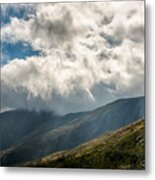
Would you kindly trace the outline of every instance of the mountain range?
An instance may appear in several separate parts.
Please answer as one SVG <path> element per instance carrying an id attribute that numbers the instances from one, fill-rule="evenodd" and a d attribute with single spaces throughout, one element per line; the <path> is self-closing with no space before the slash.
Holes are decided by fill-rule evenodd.
<path id="1" fill-rule="evenodd" d="M 145 168 L 145 123 L 143 118 L 124 127 L 114 131 L 109 132 L 99 137 L 78 146 L 73 149 L 66 151 L 62 151 L 54 153 L 37 160 L 30 162 L 24 163 L 19 164 L 19 166 L 28 167 L 42 167 L 65 168 L 76 168 L 111 169 L 132 169 L 141 170 Z"/>
<path id="2" fill-rule="evenodd" d="M 121 99 L 113 102 L 101 107 L 91 111 L 85 112 L 74 113 L 68 114 L 64 116 L 59 116 L 52 112 L 40 112 L 21 110 L 16 110 L 12 111 L 4 112 L 0 114 L 0 138 L 0 160 L 2 166 L 14 166 L 17 164 L 38 159 L 55 152 L 63 150 L 68 150 L 98 137 L 110 131 L 116 130 L 127 125 L 132 123 L 139 119 L 144 118 L 144 97 L 137 97 L 135 98 Z"/>

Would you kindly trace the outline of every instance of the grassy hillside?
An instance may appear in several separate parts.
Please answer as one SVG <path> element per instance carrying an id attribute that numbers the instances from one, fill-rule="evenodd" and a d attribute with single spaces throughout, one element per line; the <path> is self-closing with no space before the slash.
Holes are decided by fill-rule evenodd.
<path id="1" fill-rule="evenodd" d="M 85 168 L 108 169 L 145 169 L 145 156 L 144 149 L 145 151 L 144 142 L 144 120 L 138 120 L 138 121 L 116 131 L 110 132 L 94 140 L 87 143 L 81 145 L 71 150 L 58 152 L 45 157 L 38 160 L 22 164 L 19 166 L 42 167 L 46 167 L 69 168 Z"/>

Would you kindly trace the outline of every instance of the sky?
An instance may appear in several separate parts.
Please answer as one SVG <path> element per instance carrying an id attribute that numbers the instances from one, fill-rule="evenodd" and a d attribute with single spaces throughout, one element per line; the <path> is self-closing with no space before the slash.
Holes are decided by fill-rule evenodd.
<path id="1" fill-rule="evenodd" d="M 117 99 L 140 96 L 144 96 L 144 5 L 144 1 L 111 1 L 109 2 L 94 2 L 72 3 L 55 3 L 33 4 L 2 4 L 1 7 L 1 110 L 10 109 L 23 109 L 41 111 L 54 111 L 60 114 L 66 114 L 71 112 L 75 112 L 91 110 L 113 101 Z"/>

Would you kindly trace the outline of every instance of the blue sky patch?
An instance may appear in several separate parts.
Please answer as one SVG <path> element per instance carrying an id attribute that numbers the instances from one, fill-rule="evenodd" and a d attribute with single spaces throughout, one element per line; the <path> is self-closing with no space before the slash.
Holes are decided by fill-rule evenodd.
<path id="1" fill-rule="evenodd" d="M 34 9 L 27 5 L 27 8 L 24 8 L 26 7 L 22 4 L 23 5 L 17 4 L 8 4 L 10 5 L 6 4 L 2 4 L 4 5 L 1 5 L 1 26 L 5 26 L 4 25 L 9 23 L 11 22 L 11 18 L 15 17 L 19 19 L 21 19 L 28 20 L 29 18 L 28 14 L 29 15 L 31 14 L 35 14 L 35 13 Z"/>
<path id="2" fill-rule="evenodd" d="M 36 56 L 40 55 L 40 51 L 34 51 L 30 45 L 24 42 L 20 41 L 16 43 L 12 44 L 14 43 L 7 42 L 2 40 L 1 42 L 0 40 L 1 46 L 1 64 L 3 65 L 8 63 L 8 61 L 9 61 L 16 58 L 21 59 L 25 59 L 26 57 L 35 55 Z M 35 16 L 35 11 L 32 5 L 26 4 L 2 4 L 1 7 L 1 13 L 0 11 L 1 17 L 1 27 L 3 27 L 5 25 L 10 23 L 11 22 L 11 18 L 15 17 L 19 19 L 21 19 L 28 20 L 31 13 L 31 15 L 34 14 Z"/>
<path id="3" fill-rule="evenodd" d="M 6 42 L 2 42 L 1 47 L 2 51 L 2 55 L 1 64 L 3 65 L 7 63 L 11 60 L 16 58 L 23 59 L 24 59 L 29 56 L 38 56 L 40 55 L 40 51 L 34 51 L 30 45 L 20 41 L 18 42 L 14 44 L 13 44 Z"/>

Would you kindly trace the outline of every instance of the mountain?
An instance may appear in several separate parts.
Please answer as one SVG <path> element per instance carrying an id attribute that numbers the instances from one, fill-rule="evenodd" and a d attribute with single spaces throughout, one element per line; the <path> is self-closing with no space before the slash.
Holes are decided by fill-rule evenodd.
<path id="1" fill-rule="evenodd" d="M 15 111 L 10 111 L 1 113 L 0 116 L 0 150 L 3 150 L 8 148 L 24 140 L 25 138 L 32 137 L 47 131 L 58 127 L 63 124 L 76 118 L 77 118 L 81 117 L 84 113 L 69 114 L 63 117 L 57 115 L 52 112 L 40 112 L 21 110 L 13 110 Z"/>
<path id="2" fill-rule="evenodd" d="M 119 128 L 129 124 L 137 120 L 137 119 L 144 118 L 144 97 L 138 97 L 136 98 L 122 99 L 108 104 L 95 110 L 89 112 L 81 113 L 75 113 L 67 115 L 63 117 L 58 117 L 54 118 L 50 116 L 44 116 L 38 120 L 35 119 L 38 123 L 29 134 L 26 130 L 26 136 L 24 135 L 20 141 L 13 146 L 0 152 L 1 162 L 2 166 L 12 166 L 17 163 L 29 161 L 36 159 L 57 151 L 74 148 L 80 144 L 86 142 L 99 136 L 109 131 L 115 130 Z M 14 119 L 15 125 L 20 127 L 24 128 L 25 124 L 19 120 L 17 125 Z M 13 135 L 12 128 L 10 124 L 11 119 L 7 125 L 11 135 Z M 40 121 L 50 121 L 45 125 L 39 125 Z M 31 127 L 31 118 L 26 121 Z M 7 135 L 4 131 L 2 138 Z M 17 133 L 21 131 L 17 130 L 15 133 Z M 19 119 L 17 115 L 15 119 Z M 1 127 L 2 129 L 5 127 Z M 5 119 L 2 120 L 5 121 Z"/>
<path id="3" fill-rule="evenodd" d="M 100 137 L 79 146 L 71 150 L 62 151 L 49 155 L 48 156 L 35 161 L 24 163 L 17 166 L 32 167 L 43 167 L 66 168 L 83 168 L 106 169 L 145 169 L 145 151 L 144 153 L 145 147 L 145 126 L 144 119 L 135 122 L 127 126 L 115 131 L 106 134 Z"/>
<path id="4" fill-rule="evenodd" d="M 52 123 L 55 124 L 55 121 L 53 121 L 57 118 L 50 113 L 42 113 L 32 112 L 21 110 L 14 110 L 16 111 L 5 112 L 0 114 L 0 125 L 1 123 L 0 130 L 0 137 L 2 137 L 1 141 L 0 142 L 0 149 L 2 150 L 12 146 L 12 145 L 16 144 L 24 137 L 30 134 L 36 130 L 40 129 L 48 124 L 48 125 Z"/>

